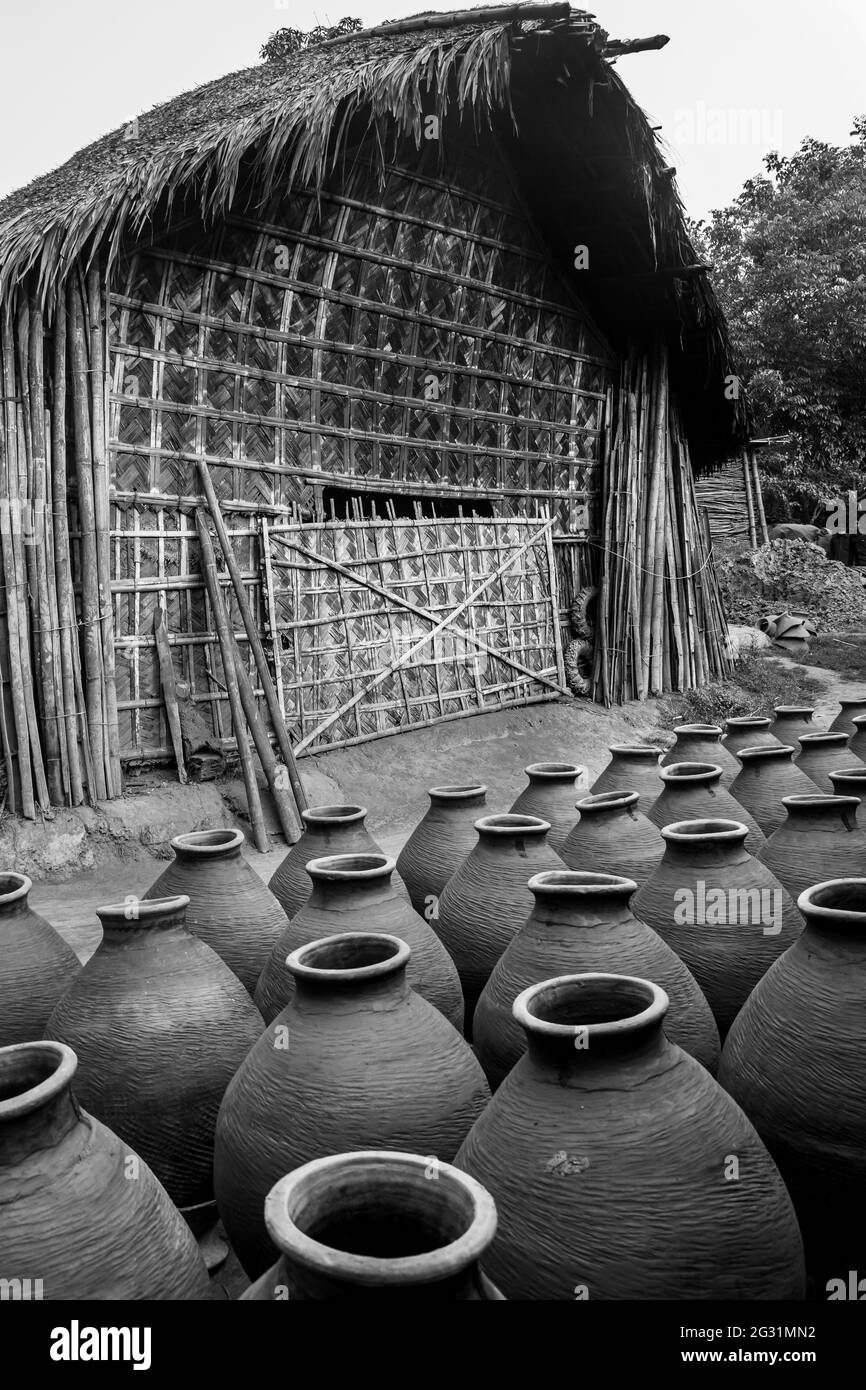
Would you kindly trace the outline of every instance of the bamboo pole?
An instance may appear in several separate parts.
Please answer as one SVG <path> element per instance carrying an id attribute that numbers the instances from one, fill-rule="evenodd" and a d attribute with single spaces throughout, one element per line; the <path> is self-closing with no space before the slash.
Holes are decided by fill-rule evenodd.
<path id="1" fill-rule="evenodd" d="M 46 444 L 46 470 L 45 474 L 46 496 L 44 512 L 44 536 L 51 628 L 53 671 L 53 681 L 58 712 L 57 725 L 60 748 L 62 791 L 66 803 L 70 805 L 70 785 L 68 743 L 70 730 L 63 694 L 61 640 L 56 574 L 54 556 L 54 528 L 51 448 L 52 444 L 52 427 L 50 410 L 46 409 L 44 413 L 44 433 Z"/>
<path id="2" fill-rule="evenodd" d="M 763 500 L 757 457 L 755 451 L 751 450 L 751 460 L 758 514 L 763 544 L 767 544 L 769 540 L 768 528 Z"/>
<path id="3" fill-rule="evenodd" d="M 741 453 L 745 487 L 750 540 L 752 548 L 758 547 L 754 505 L 752 495 L 752 487 L 747 452 L 744 448 Z"/>
<path id="4" fill-rule="evenodd" d="M 302 832 L 302 827 L 297 814 L 294 798 L 286 782 L 284 767 L 277 762 L 257 706 L 255 694 L 233 633 L 231 637 L 239 692 L 244 711 L 281 825 L 286 843 L 291 846 L 297 842 Z"/>
<path id="5" fill-rule="evenodd" d="M 175 675 L 168 636 L 164 621 L 164 611 L 160 605 L 154 610 L 153 629 L 169 730 L 176 762 L 179 782 L 183 785 L 187 783 L 187 775 L 184 763 L 182 733 L 175 684 Z"/>
<path id="6" fill-rule="evenodd" d="M 0 318 L 0 395 L 3 404 L 0 413 L 0 540 L 4 585 L 4 617 L 1 659 L 3 663 L 4 682 L 8 670 L 8 687 L 4 686 L 4 759 L 7 771 L 7 786 L 11 809 L 17 809 L 19 802 L 24 816 L 35 819 L 35 804 L 32 787 L 32 775 L 20 659 L 19 622 L 19 602 L 14 553 L 13 528 L 17 523 L 15 511 L 16 501 L 10 490 L 10 478 L 17 475 L 17 460 L 13 465 L 12 454 L 15 447 L 14 421 L 15 401 L 6 388 L 6 337 L 10 320 Z M 10 719 L 5 719 L 5 696 L 8 690 Z"/>

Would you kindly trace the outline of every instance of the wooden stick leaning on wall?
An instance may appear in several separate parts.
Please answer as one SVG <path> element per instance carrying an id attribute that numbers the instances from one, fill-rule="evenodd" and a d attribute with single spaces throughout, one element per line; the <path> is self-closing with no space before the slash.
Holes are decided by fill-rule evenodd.
<path id="1" fill-rule="evenodd" d="M 229 621 L 221 593 L 214 552 L 204 513 L 197 509 L 195 518 L 199 541 L 203 574 L 219 642 L 224 671 L 224 677 L 234 728 L 239 760 L 246 790 L 253 841 L 260 853 L 267 853 L 270 846 L 262 811 L 260 797 L 247 734 L 239 691 Z"/>
<path id="2" fill-rule="evenodd" d="M 751 464 L 760 531 L 760 544 L 767 544 L 769 540 L 768 528 L 763 500 L 759 469 L 755 450 L 750 451 Z"/>
<path id="3" fill-rule="evenodd" d="M 10 393 L 6 370 L 8 363 L 7 337 L 11 330 L 11 312 L 7 310 L 0 324 L 0 392 L 3 398 L 0 416 L 0 541 L 6 604 L 5 646 L 8 651 L 9 690 L 15 741 L 14 755 L 17 763 L 18 783 L 22 815 L 35 820 L 35 802 L 29 746 L 29 737 L 24 695 L 19 627 L 22 615 L 16 567 L 13 529 L 17 524 L 17 460 L 12 458 L 16 445 L 14 388 Z M 7 768 L 12 755 L 12 729 L 7 726 L 9 745 Z M 15 783 L 14 779 L 8 781 L 10 792 L 14 799 Z M 11 483 L 13 476 L 16 480 L 16 488 L 13 494 Z"/>
<path id="4" fill-rule="evenodd" d="M 302 830 L 291 789 L 287 782 L 285 767 L 277 761 L 263 722 L 259 713 L 253 688 L 234 635 L 230 629 L 239 692 L 244 711 L 281 825 L 286 843 L 291 846 L 299 840 Z"/>
<path id="5" fill-rule="evenodd" d="M 169 729 L 180 783 L 187 784 L 187 775 L 184 763 L 182 733 L 175 684 L 175 675 L 168 635 L 164 622 L 164 610 L 159 605 L 154 610 L 153 627 L 161 682 Z"/>

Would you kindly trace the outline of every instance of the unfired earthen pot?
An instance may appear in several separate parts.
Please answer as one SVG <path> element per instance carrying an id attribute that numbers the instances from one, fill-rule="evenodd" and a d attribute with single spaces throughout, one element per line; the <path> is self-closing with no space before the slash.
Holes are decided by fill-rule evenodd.
<path id="1" fill-rule="evenodd" d="M 294 991 L 294 979 L 286 964 L 287 957 L 301 946 L 333 934 L 361 931 L 400 937 L 412 950 L 406 977 L 411 987 L 443 1013 L 458 1031 L 462 1031 L 464 1016 L 463 996 L 455 964 L 430 925 L 422 919 L 392 885 L 394 860 L 381 855 L 343 855 L 310 861 L 306 867 L 314 888 L 307 902 L 286 926 L 274 947 L 262 973 L 254 999 L 266 1022 L 271 1022 L 287 1004 Z"/>
<path id="2" fill-rule="evenodd" d="M 830 732 L 844 732 L 851 736 L 855 730 L 854 718 L 866 715 L 866 693 L 858 697 L 840 699 L 840 710 L 835 717 L 829 727 Z"/>
<path id="3" fill-rule="evenodd" d="M 768 746 L 773 747 L 778 745 L 779 741 L 771 731 L 772 720 L 768 717 L 730 717 L 725 722 L 725 732 L 724 745 L 729 752 L 738 756 L 740 749 L 748 747 Z"/>
<path id="4" fill-rule="evenodd" d="M 859 800 L 855 797 L 826 795 L 817 792 L 810 795 L 783 798 L 786 818 L 773 834 L 758 856 L 795 899 L 808 888 L 829 878 L 866 874 L 866 832 L 858 819 Z"/>
<path id="5" fill-rule="evenodd" d="M 659 862 L 664 851 L 664 843 L 659 830 L 639 809 L 639 796 L 637 792 L 606 792 L 583 798 L 577 803 L 579 820 L 562 847 L 559 855 L 570 869 L 619 874 L 632 879 L 640 886 L 647 879 Z"/>
<path id="6" fill-rule="evenodd" d="M 854 716 L 852 720 L 854 731 L 850 736 L 848 748 L 850 752 L 854 754 L 855 758 L 866 763 L 866 715 L 862 716 Z"/>
<path id="7" fill-rule="evenodd" d="M 47 1025 L 46 1036 L 71 1045 L 80 1059 L 76 1090 L 82 1102 L 146 1160 L 181 1209 L 213 1200 L 213 1146 L 216 1117 L 225 1088 L 265 1025 L 242 983 L 217 954 L 185 928 L 186 896 L 171 899 L 129 902 L 96 909 L 104 931 L 102 942 L 55 1009 Z"/>
<path id="8" fill-rule="evenodd" d="M 478 998 L 497 960 L 532 910 L 534 900 L 527 884 L 534 873 L 566 867 L 547 843 L 549 823 L 537 817 L 507 814 L 483 817 L 476 822 L 477 844 L 447 885 L 439 900 L 437 917 L 431 923 L 456 964 L 464 994 L 466 1035 L 471 1038 L 472 1016 Z"/>
<path id="9" fill-rule="evenodd" d="M 703 724 L 686 724 L 675 727 L 675 742 L 662 757 L 661 766 L 684 762 L 702 762 L 720 766 L 722 770 L 721 786 L 727 790 L 740 770 L 739 762 L 722 742 L 722 726 Z"/>
<path id="10" fill-rule="evenodd" d="M 489 1096 L 489 1089 L 472 1050 L 440 1012 L 410 989 L 406 975 L 410 947 L 395 937 L 349 932 L 301 947 L 288 960 L 296 985 L 294 997 L 258 1041 L 228 1087 L 219 1115 L 214 1165 L 217 1200 L 229 1239 L 248 1275 L 258 1278 L 278 1255 L 264 1224 L 265 1198 L 279 1177 L 314 1159 L 355 1149 L 402 1147 L 450 1161 Z"/>
<path id="11" fill-rule="evenodd" d="M 750 1122 L 704 1067 L 665 1038 L 662 1025 L 669 1001 L 661 987 L 641 979 L 605 974 L 588 974 L 551 979 L 523 992 L 513 1007 L 528 1037 L 528 1051 L 512 1069 L 462 1145 L 455 1162 L 491 1191 L 500 1221 L 485 1267 L 507 1298 L 534 1300 L 801 1299 L 805 1283 L 800 1235 L 790 1200 L 775 1166 Z"/>
<path id="12" fill-rule="evenodd" d="M 529 782 L 511 806 L 510 813 L 535 816 L 550 823 L 548 842 L 553 850 L 559 853 L 564 842 L 577 820 L 576 800 L 587 791 L 586 769 L 578 764 L 546 762 L 529 765 L 525 770 Z"/>
<path id="13" fill-rule="evenodd" d="M 434 914 L 438 899 L 446 884 L 476 843 L 477 833 L 474 827 L 486 803 L 486 786 L 481 784 L 435 786 L 428 791 L 431 805 L 404 845 L 397 859 L 397 869 L 407 887 L 414 910 L 429 921 Z"/>
<path id="14" fill-rule="evenodd" d="M 264 1219 L 272 1242 L 281 1253 L 278 1261 L 240 1297 L 244 1300 L 342 1300 L 371 1298 L 426 1301 L 503 1301 L 503 1297 L 479 1267 L 496 1232 L 496 1210 L 491 1196 L 468 1175 L 431 1157 L 384 1150 L 372 1150 L 317 1159 L 282 1178 L 267 1195 Z"/>
<path id="15" fill-rule="evenodd" d="M 682 820 L 710 819 L 714 820 L 725 819 L 741 822 L 747 826 L 746 848 L 754 855 L 767 840 L 753 817 L 734 797 L 721 787 L 721 771 L 718 766 L 705 763 L 679 763 L 660 769 L 663 789 L 648 813 L 649 818 L 659 829 Z"/>
<path id="16" fill-rule="evenodd" d="M 535 899 L 534 909 L 497 963 L 479 999 L 474 1020 L 474 1049 L 494 1090 L 526 1049 L 526 1034 L 512 1011 L 515 998 L 525 989 L 554 974 L 635 971 L 661 985 L 672 1000 L 666 1023 L 667 1035 L 715 1074 L 719 1056 L 719 1034 L 709 1006 L 692 974 L 659 936 L 633 913 L 631 903 L 637 884 L 625 877 L 589 872 L 549 871 L 534 876 L 528 884 Z"/>
<path id="17" fill-rule="evenodd" d="M 820 731 L 814 722 L 814 707 L 801 705 L 781 705 L 775 707 L 773 720 L 769 730 L 782 744 L 798 746 L 798 741 L 801 735 Z"/>
<path id="18" fill-rule="evenodd" d="M 796 752 L 793 746 L 775 745 L 764 745 L 751 748 L 742 748 L 739 752 L 741 769 L 730 790 L 740 805 L 747 810 L 768 838 L 785 818 L 785 810 L 781 800 L 787 795 L 810 794 L 814 793 L 814 785 L 809 777 L 799 769 L 793 760 Z"/>
<path id="19" fill-rule="evenodd" d="M 591 787 L 591 794 L 599 794 L 611 791 L 637 791 L 639 795 L 639 810 L 646 815 L 660 792 L 659 764 L 665 750 L 659 746 L 617 744 L 609 746 L 610 760 Z"/>
<path id="20" fill-rule="evenodd" d="M 748 994 L 770 965 L 798 936 L 804 925 L 793 900 L 769 869 L 745 849 L 745 827 L 739 822 L 702 820 L 673 824 L 662 831 L 667 846 L 660 866 L 635 897 L 633 911 L 656 931 L 688 966 L 707 998 L 723 1038 Z"/>
<path id="21" fill-rule="evenodd" d="M 750 996 L 729 1033 L 721 1061 L 721 1083 L 745 1109 L 779 1166 L 798 1213 L 806 1246 L 807 1267 L 818 1284 L 817 1297 L 826 1299 L 833 1291 L 827 1281 L 840 1278 L 848 1288 L 850 1270 L 863 1274 L 866 1238 L 866 1067 L 866 878 L 830 881 L 810 888 L 798 901 L 807 926 L 798 940 L 769 970 Z"/>
<path id="22" fill-rule="evenodd" d="M 252 995 L 271 949 L 288 922 L 279 903 L 253 868 L 243 857 L 244 833 L 236 829 L 215 829 L 177 836 L 171 843 L 176 856 L 144 896 L 149 899 L 187 895 L 190 901 L 186 916 L 186 928 L 213 949 L 234 972 Z"/>
<path id="23" fill-rule="evenodd" d="M 799 739 L 800 751 L 795 760 L 799 769 L 808 776 L 819 790 L 827 794 L 832 794 L 831 772 L 861 761 L 849 748 L 849 735 L 841 731 L 804 735 Z"/>
<path id="24" fill-rule="evenodd" d="M 367 809 L 356 805 L 346 804 L 313 807 L 301 812 L 305 831 L 288 852 L 269 881 L 268 887 L 278 900 L 287 917 L 291 919 L 307 900 L 313 887 L 305 868 L 308 860 L 340 854 L 382 854 L 381 848 L 366 828 Z M 392 881 L 402 895 L 409 899 L 409 894 L 399 874 L 395 873 Z"/>
<path id="25" fill-rule="evenodd" d="M 191 1232 L 151 1169 L 122 1139 L 78 1106 L 72 1087 L 78 1062 L 72 1049 L 53 1041 L 33 1041 L 0 1050 L 0 1279 L 31 1282 L 30 1297 L 48 1300 L 174 1300 L 209 1299 L 208 1275 Z"/>
<path id="26" fill-rule="evenodd" d="M 850 767 L 844 767 L 838 771 L 831 772 L 830 777 L 833 788 L 833 794 L 839 796 L 855 796 L 862 803 L 866 796 L 866 767 L 858 764 Z"/>
<path id="27" fill-rule="evenodd" d="M 32 882 L 25 874 L 7 871 L 0 874 L 0 1046 L 7 1046 L 40 1038 L 52 1010 L 81 968 L 77 955 L 53 927 L 28 905 Z"/>

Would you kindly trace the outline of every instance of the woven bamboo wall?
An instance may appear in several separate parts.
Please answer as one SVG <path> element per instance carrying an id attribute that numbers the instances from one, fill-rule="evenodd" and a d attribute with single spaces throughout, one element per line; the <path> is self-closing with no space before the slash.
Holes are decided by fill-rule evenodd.
<path id="1" fill-rule="evenodd" d="M 741 458 L 737 457 L 728 461 L 722 469 L 695 479 L 695 494 L 698 505 L 707 511 L 711 535 L 718 537 L 749 536 L 749 521 L 744 466 Z"/>
<path id="2" fill-rule="evenodd" d="M 150 626 L 158 594 L 170 598 L 168 628 L 175 638 L 178 672 L 218 723 L 223 701 L 196 563 L 191 510 L 198 498 L 194 461 L 205 458 L 225 513 L 278 518 L 327 516 L 327 489 L 349 489 L 397 499 L 440 499 L 440 510 L 476 507 L 499 516 L 534 516 L 549 508 L 561 531 L 584 535 L 595 513 L 600 440 L 612 358 L 549 259 L 494 142 L 475 149 L 450 147 L 444 173 L 432 144 L 388 167 L 384 187 L 375 182 L 363 149 L 320 199 L 301 189 L 275 199 L 255 218 L 234 214 L 209 233 L 193 222 L 131 256 L 115 279 L 108 306 L 112 385 L 109 428 L 114 490 L 112 543 L 121 748 L 126 756 L 165 756 L 168 748 Z M 243 560 L 252 602 L 261 610 L 260 561 L 253 526 Z"/>

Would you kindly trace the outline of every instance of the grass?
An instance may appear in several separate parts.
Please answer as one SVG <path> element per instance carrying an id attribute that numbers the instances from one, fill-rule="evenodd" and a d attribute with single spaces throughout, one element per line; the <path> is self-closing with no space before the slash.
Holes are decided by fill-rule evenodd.
<path id="1" fill-rule="evenodd" d="M 819 637 L 813 641 L 808 655 L 799 658 L 802 665 L 809 666 L 818 666 L 831 669 L 846 679 L 866 681 L 866 637 L 857 638 L 848 634 L 844 639 L 833 635 Z"/>
<path id="2" fill-rule="evenodd" d="M 822 689 L 821 683 L 797 668 L 781 667 L 758 653 L 745 653 L 738 658 L 730 679 L 710 682 L 698 689 L 669 695 L 660 703 L 658 719 L 661 727 L 672 728 L 681 723 L 702 723 L 722 725 L 728 717 L 772 715 L 776 704 L 814 703 Z M 812 665 L 825 664 L 814 660 Z"/>

